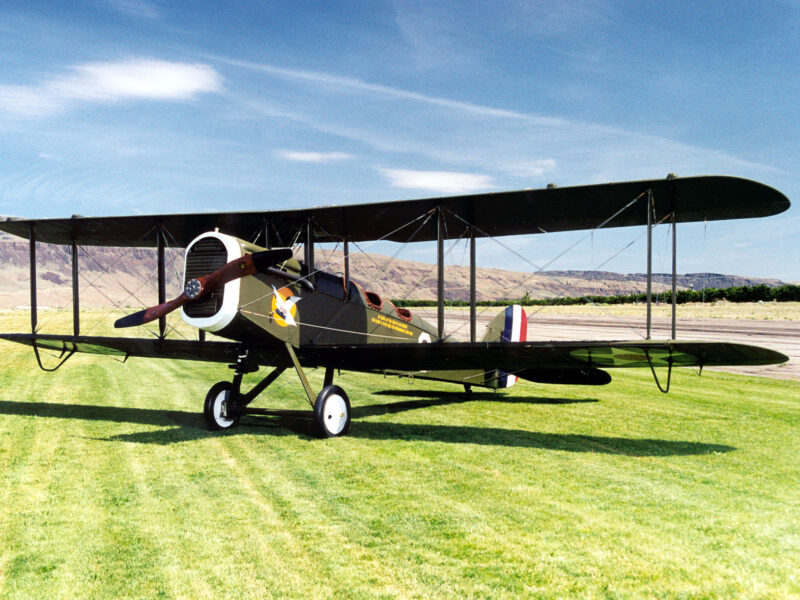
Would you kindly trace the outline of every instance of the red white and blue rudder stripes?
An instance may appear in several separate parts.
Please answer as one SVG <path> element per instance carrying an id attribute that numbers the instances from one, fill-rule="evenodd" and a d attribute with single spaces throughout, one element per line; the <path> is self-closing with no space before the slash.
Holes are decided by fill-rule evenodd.
<path id="1" fill-rule="evenodd" d="M 506 308 L 504 312 L 505 319 L 505 323 L 500 342 L 524 342 L 527 338 L 527 316 L 522 306 L 518 305 L 514 305 Z M 499 378 L 498 383 L 498 388 L 507 388 L 511 387 L 516 383 L 518 378 L 514 375 L 499 370 L 498 374 Z"/>

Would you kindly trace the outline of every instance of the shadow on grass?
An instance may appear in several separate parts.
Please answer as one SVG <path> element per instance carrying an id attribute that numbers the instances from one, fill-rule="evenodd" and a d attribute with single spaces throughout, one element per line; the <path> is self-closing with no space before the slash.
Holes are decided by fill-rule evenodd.
<path id="1" fill-rule="evenodd" d="M 442 392 L 422 390 L 405 390 L 399 391 L 385 390 L 372 393 L 376 396 L 411 397 L 427 399 L 352 407 L 352 415 L 354 419 L 373 416 L 398 413 L 412 410 L 470 402 L 485 401 L 510 404 L 555 405 L 581 403 L 595 403 L 600 401 L 593 399 L 536 398 L 526 397 L 518 397 L 502 395 L 489 392 L 473 392 L 469 398 L 462 392 Z"/>
<path id="2" fill-rule="evenodd" d="M 398 440 L 446 443 L 465 443 L 489 446 L 512 447 L 636 456 L 681 456 L 729 452 L 737 449 L 731 446 L 698 442 L 532 432 L 523 430 L 451 425 L 426 425 L 384 422 L 353 421 L 349 437 L 357 439 Z M 314 424 L 309 413 L 295 411 L 274 411 L 274 416 L 256 419 L 245 416 L 240 426 L 226 432 L 213 432 L 206 430 L 203 415 L 194 412 L 84 405 L 68 405 L 51 403 L 0 401 L 0 414 L 140 424 L 167 427 L 159 430 L 112 435 L 101 440 L 164 445 L 213 437 L 263 433 L 267 428 L 271 435 L 294 435 L 314 440 Z M 447 404 L 446 400 L 437 404 Z"/>
<path id="3" fill-rule="evenodd" d="M 403 440 L 454 443 L 468 443 L 480 445 L 527 448 L 635 456 L 674 456 L 697 455 L 728 452 L 735 450 L 733 446 L 698 442 L 564 434 L 534 432 L 521 430 L 460 426 L 402 424 L 381 422 L 359 422 L 352 425 L 350 436 L 357 438 L 374 439 L 398 439 Z"/>

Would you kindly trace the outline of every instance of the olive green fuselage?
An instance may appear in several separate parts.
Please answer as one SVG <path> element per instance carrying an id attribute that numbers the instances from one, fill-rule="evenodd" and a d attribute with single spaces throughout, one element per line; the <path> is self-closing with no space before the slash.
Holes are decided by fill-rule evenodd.
<path id="1" fill-rule="evenodd" d="M 342 346 L 367 344 L 426 343 L 439 343 L 437 328 L 407 309 L 397 308 L 388 300 L 351 282 L 346 287 L 343 278 L 319 271 L 307 278 L 303 264 L 291 259 L 280 270 L 287 275 L 259 274 L 233 282 L 239 286 L 239 300 L 237 312 L 228 325 L 213 333 L 237 341 L 270 345 L 274 342 L 277 352 L 287 342 L 294 347 L 321 346 Z M 382 372 L 395 375 L 448 381 L 479 386 L 496 387 L 497 376 L 495 371 L 474 370 L 401 372 L 386 368 Z M 284 318 L 276 292 L 279 296 L 288 300 L 294 297 L 299 298 L 291 303 L 291 319 Z M 313 290 L 296 278 L 312 282 Z"/>

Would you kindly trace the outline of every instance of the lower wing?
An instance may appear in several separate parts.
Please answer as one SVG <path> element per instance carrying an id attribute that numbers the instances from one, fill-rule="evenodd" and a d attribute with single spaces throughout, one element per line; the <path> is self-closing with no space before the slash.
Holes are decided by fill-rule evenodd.
<path id="1" fill-rule="evenodd" d="M 458 369 L 500 369 L 507 372 L 580 370 L 614 368 L 680 366 L 733 366 L 778 364 L 788 361 L 788 357 L 776 351 L 756 346 L 722 342 L 641 340 L 637 341 L 607 341 L 385 344 L 303 346 L 295 349 L 303 366 L 322 366 L 354 371 L 378 371 L 387 370 L 412 371 Z M 286 353 L 284 347 L 267 344 L 247 344 L 235 342 L 25 334 L 0 334 L 0 338 L 62 353 L 83 352 L 128 357 L 132 356 L 182 359 L 234 363 L 245 350 L 249 351 L 249 359 L 263 365 L 287 364 Z"/>
<path id="2" fill-rule="evenodd" d="M 497 369 L 510 373 L 518 373 L 524 378 L 526 372 L 589 370 L 612 368 L 688 366 L 734 366 L 779 364 L 790 360 L 784 354 L 762 347 L 726 342 L 640 340 L 636 341 L 598 341 L 463 343 L 366 345 L 325 347 L 303 347 L 298 352 L 304 363 L 350 370 L 369 371 L 388 369 L 406 371 L 453 369 Z"/>

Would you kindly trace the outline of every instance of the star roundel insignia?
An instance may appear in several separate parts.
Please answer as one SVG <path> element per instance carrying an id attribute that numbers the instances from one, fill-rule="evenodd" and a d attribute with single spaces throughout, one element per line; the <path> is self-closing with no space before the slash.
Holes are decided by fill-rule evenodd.
<path id="1" fill-rule="evenodd" d="M 273 287 L 274 292 L 271 299 L 271 315 L 276 324 L 282 327 L 297 326 L 296 315 L 297 317 L 297 302 L 302 298 L 293 296 L 291 289 L 285 288 L 276 291 Z"/>

